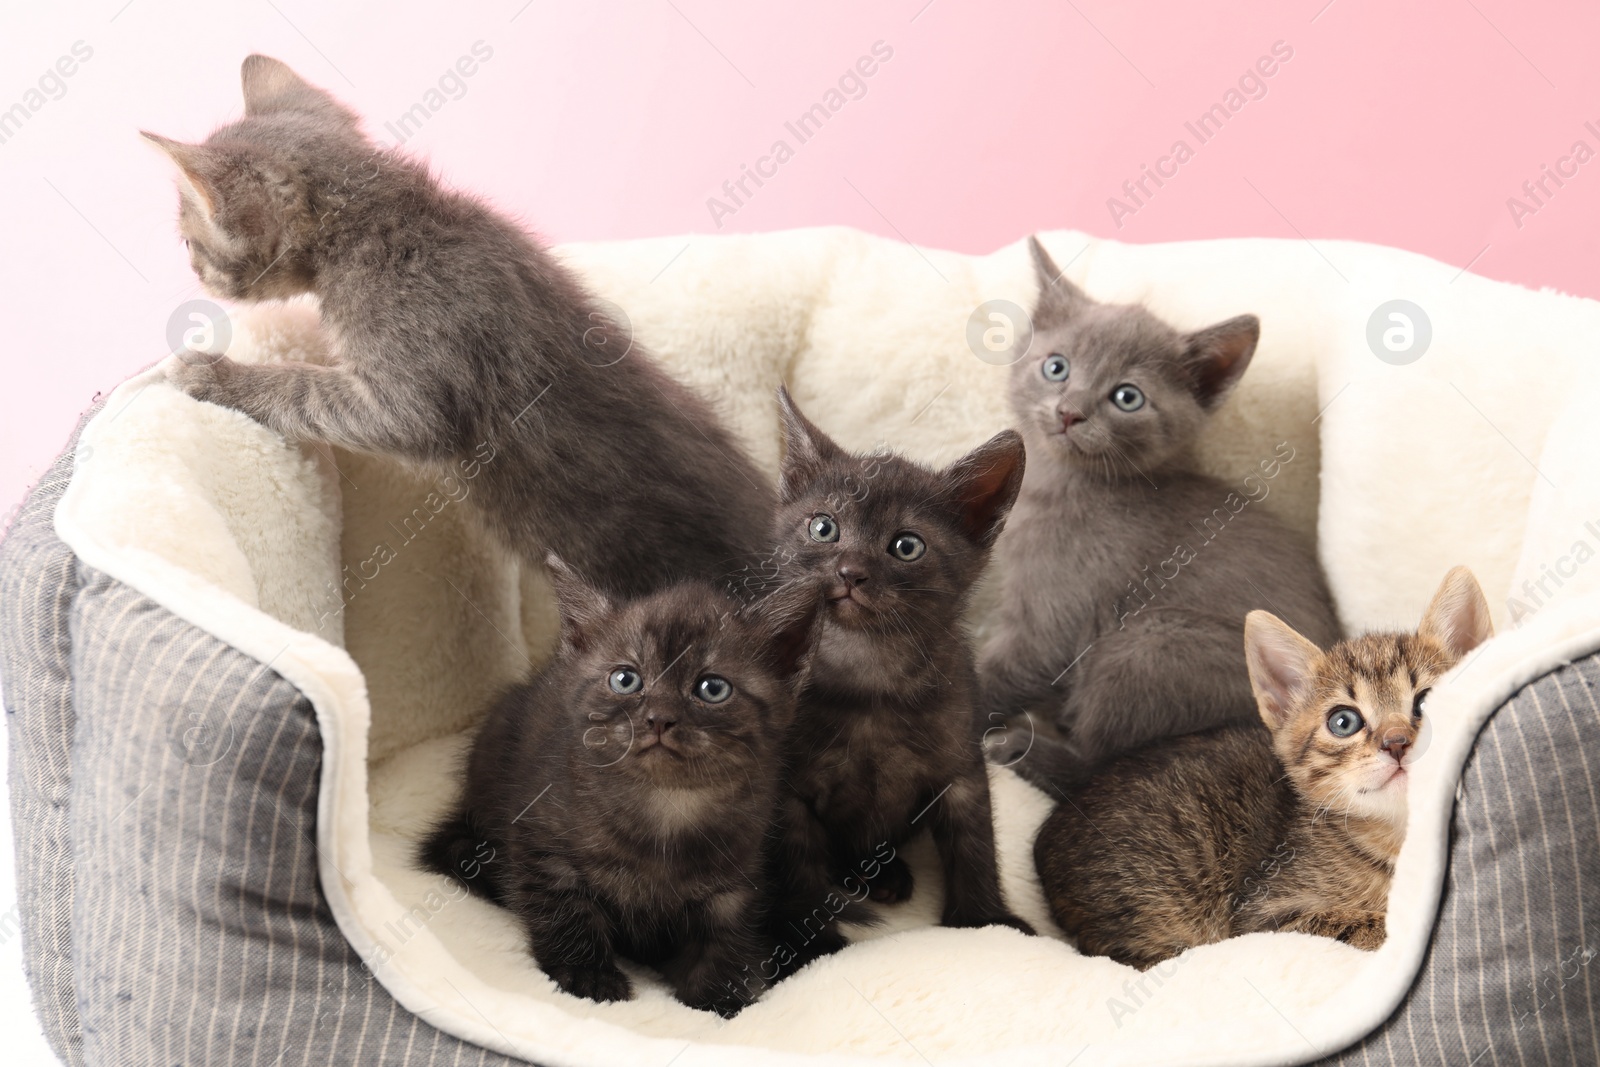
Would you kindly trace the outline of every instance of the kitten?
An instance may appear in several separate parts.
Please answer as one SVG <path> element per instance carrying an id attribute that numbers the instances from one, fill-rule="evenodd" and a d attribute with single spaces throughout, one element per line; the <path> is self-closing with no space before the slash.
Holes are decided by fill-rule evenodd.
<path id="1" fill-rule="evenodd" d="M 169 373 L 178 386 L 198 399 L 237 409 L 288 437 L 403 458 L 438 468 L 482 468 L 472 498 L 491 530 L 537 565 L 549 547 L 613 596 L 638 596 L 681 578 L 725 576 L 756 555 L 772 512 L 771 487 L 705 401 L 668 376 L 607 314 L 576 277 L 511 222 L 476 199 L 444 189 L 423 164 L 377 145 L 361 132 L 356 115 L 274 59 L 253 54 L 242 65 L 245 116 L 191 146 L 146 133 L 180 168 L 180 225 L 194 270 L 207 289 L 224 298 L 251 302 L 315 293 L 338 361 L 331 367 L 294 363 L 255 365 L 189 355 Z"/>
<path id="2" fill-rule="evenodd" d="M 551 665 L 501 698 L 489 713 L 466 765 L 464 797 L 419 850 L 423 866 L 455 878 L 520 916 L 535 961 L 564 992 L 602 1002 L 629 999 L 632 986 L 615 961 L 619 955 L 659 968 L 683 1003 L 731 1017 L 765 988 L 749 965 L 772 952 L 765 937 L 767 840 L 779 795 L 779 742 L 794 713 L 798 675 L 820 620 L 820 596 L 812 584 L 786 587 L 749 606 L 704 582 L 686 582 L 629 603 L 614 604 L 558 561 L 550 564 L 563 618 L 561 647 Z"/>
<path id="3" fill-rule="evenodd" d="M 847 453 L 802 415 L 784 390 L 779 390 L 786 438 L 775 530 L 779 571 L 784 580 L 812 580 L 826 592 L 823 623 L 788 744 L 788 835 L 779 879 L 787 890 L 774 925 L 782 937 L 794 932 L 833 888 L 865 880 L 878 901 L 904 899 L 912 890 L 911 872 L 894 850 L 916 831 L 929 827 L 944 869 L 943 924 L 967 928 L 1000 923 L 1031 933 L 1029 925 L 1008 910 L 998 881 L 988 779 L 977 729 L 972 654 L 961 624 L 963 609 L 1021 483 L 1025 455 L 1018 435 L 1006 430 L 940 472 L 891 454 L 857 456 Z"/>
<path id="4" fill-rule="evenodd" d="M 1262 478 L 1245 479 L 1245 493 L 1194 470 L 1195 440 L 1254 355 L 1259 329 L 1255 316 L 1242 316 L 1184 335 L 1139 306 L 1099 305 L 1063 277 L 1037 239 L 1029 241 L 1041 289 L 1028 353 L 1012 369 L 1010 399 L 1028 454 L 1027 474 L 997 553 L 1002 593 L 995 627 L 980 656 L 981 703 L 994 761 L 1009 764 L 1036 783 L 1070 784 L 1108 757 L 1158 738 L 1250 718 L 1251 701 L 1240 640 L 1245 614 L 1260 607 L 1273 610 L 1324 646 L 1340 636 L 1328 588 L 1311 549 L 1254 501 L 1268 490 Z M 1269 479 L 1294 455 L 1287 443 L 1260 464 Z"/>
<path id="5" fill-rule="evenodd" d="M 1055 919 L 1083 951 L 1145 969 L 1190 947 L 1256 931 L 1290 930 L 1332 937 L 1369 951 L 1383 944 L 1389 882 L 1406 827 L 1407 791 L 1426 694 L 1461 658 L 1492 634 L 1487 601 L 1470 571 L 1460 566 L 1447 575 L 1414 634 L 1369 634 L 1337 644 L 1324 653 L 1271 613 L 1252 611 L 1244 628 L 1249 677 L 1264 725 L 1232 725 L 1166 740 L 1117 759 L 1078 787 L 1069 789 L 1036 838 L 1035 861 Z"/>

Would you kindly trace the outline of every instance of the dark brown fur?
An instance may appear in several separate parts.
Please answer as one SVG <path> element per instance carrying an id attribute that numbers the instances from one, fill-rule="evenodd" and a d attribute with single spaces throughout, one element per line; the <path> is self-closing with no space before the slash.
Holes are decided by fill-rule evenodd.
<path id="1" fill-rule="evenodd" d="M 1371 634 L 1340 643 L 1324 653 L 1268 612 L 1252 612 L 1245 631 L 1251 681 L 1264 724 L 1232 725 L 1160 742 L 1116 759 L 1079 787 L 1068 789 L 1036 839 L 1035 860 L 1053 914 L 1086 955 L 1105 955 L 1143 969 L 1200 944 L 1258 931 L 1291 930 L 1335 938 L 1367 950 L 1383 944 L 1389 883 L 1406 826 L 1406 788 L 1427 689 L 1489 633 L 1488 606 L 1471 573 L 1459 567 L 1447 576 L 1416 634 Z M 1336 714 L 1357 710 L 1363 726 L 1342 738 L 1331 729 Z"/>
<path id="2" fill-rule="evenodd" d="M 766 988 L 756 964 L 773 953 L 763 931 L 768 902 L 766 865 L 780 782 L 779 743 L 793 716 L 798 673 L 816 630 L 820 604 L 814 586 L 786 588 L 747 608 L 704 582 L 685 583 L 617 608 L 559 565 L 555 574 L 563 608 L 563 645 L 553 664 L 503 697 L 490 711 L 466 767 L 464 797 L 421 847 L 420 862 L 518 913 L 539 966 L 567 993 L 600 1001 L 628 999 L 632 988 L 615 959 L 619 955 L 659 967 L 685 1004 L 731 1016 Z M 696 695 L 700 683 L 713 675 L 732 684 L 731 696 L 712 704 Z M 638 692 L 619 695 L 608 681 L 618 669 L 635 671 Z"/>
<path id="3" fill-rule="evenodd" d="M 251 55 L 243 65 L 245 116 L 191 146 L 146 134 L 176 162 L 182 174 L 180 224 L 196 274 L 212 293 L 253 302 L 314 292 L 338 362 L 331 367 L 294 363 L 259 365 L 189 355 L 172 373 L 176 384 L 196 398 L 238 409 L 287 437 L 405 458 L 438 469 L 468 468 L 477 475 L 473 503 L 505 544 L 537 565 L 551 548 L 594 583 L 619 596 L 641 595 L 680 578 L 724 578 L 750 563 L 771 517 L 772 490 L 705 401 L 664 373 L 641 345 L 633 344 L 575 277 L 516 226 L 476 199 L 444 189 L 419 162 L 375 145 L 360 130 L 354 114 L 275 60 Z"/>
<path id="4" fill-rule="evenodd" d="M 824 622 L 787 750 L 790 766 L 789 839 L 780 875 L 786 890 L 777 936 L 792 939 L 826 895 L 864 880 L 878 901 L 902 899 L 912 891 L 910 870 L 894 851 L 913 833 L 927 826 L 941 858 L 945 885 L 943 922 L 950 926 L 1008 925 L 1032 932 L 1004 903 L 997 875 L 988 780 L 974 715 L 975 681 L 969 641 L 960 624 L 964 605 L 1021 482 L 1024 458 L 1021 441 L 1008 430 L 940 472 L 892 455 L 851 456 L 813 425 L 781 394 L 787 438 L 774 540 L 782 578 L 812 580 L 825 590 Z M 909 562 L 890 553 L 907 534 L 920 539 L 926 550 Z M 838 540 L 818 541 L 810 531 L 820 516 L 835 524 Z"/>
<path id="5" fill-rule="evenodd" d="M 1253 316 L 1244 316 L 1182 335 L 1141 307 L 1098 304 L 1062 276 L 1040 244 L 1032 242 L 1040 288 L 1028 354 L 1012 368 L 1010 401 L 1028 452 L 1027 476 L 995 556 L 1003 590 L 994 633 L 981 652 L 979 669 L 992 758 L 1041 784 L 1072 784 L 1105 759 L 1156 739 L 1253 718 L 1240 641 L 1244 616 L 1252 609 L 1271 608 L 1324 646 L 1340 636 L 1329 592 L 1312 550 L 1259 503 L 1270 491 L 1269 481 L 1296 451 L 1285 441 L 1236 487 L 1194 470 L 1195 443 L 1208 417 L 1218 408 L 1253 356 L 1260 325 Z M 1132 411 L 1120 410 L 1111 397 L 1123 385 L 1137 388 L 1142 402 Z M 1051 382 L 1042 371 L 1052 357 L 1066 359 L 1067 377 Z"/>

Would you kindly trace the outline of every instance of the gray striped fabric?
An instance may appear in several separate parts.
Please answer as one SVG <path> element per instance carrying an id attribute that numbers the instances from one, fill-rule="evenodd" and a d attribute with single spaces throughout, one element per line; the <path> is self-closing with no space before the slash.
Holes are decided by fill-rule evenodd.
<path id="1" fill-rule="evenodd" d="M 68 1065 L 259 1065 L 265 1067 L 341 1064 L 509 1066 L 518 1062 L 447 1036 L 400 1007 L 369 974 L 339 932 L 318 884 L 315 836 L 321 745 L 310 703 L 279 676 L 102 574 L 79 570 L 70 551 L 54 535 L 51 516 L 72 469 L 70 454 L 58 461 L 16 517 L 0 549 L 0 680 L 4 688 L 10 749 L 10 783 L 25 956 L 41 1022 L 56 1054 Z"/>
<path id="2" fill-rule="evenodd" d="M 53 533 L 54 506 L 71 475 L 73 440 L 22 506 L 0 547 L 0 688 L 4 691 L 9 751 L 9 800 L 13 827 L 23 953 L 37 1013 L 47 1039 L 61 1061 L 75 1067 L 83 1063 L 72 970 L 71 906 L 74 874 L 68 823 L 72 740 L 74 727 L 68 618 L 76 588 L 75 558 Z"/>
<path id="3" fill-rule="evenodd" d="M 446 1035 L 401 1008 L 364 968 L 339 931 L 319 889 L 316 817 L 321 745 L 311 703 L 277 674 L 105 575 L 84 568 L 72 618 L 72 673 L 79 692 L 71 800 L 79 895 L 73 906 L 74 966 L 88 1064 L 255 1067 L 342 1064 L 506 1064 L 517 1062 Z"/>
<path id="4" fill-rule="evenodd" d="M 1488 721 L 1463 774 L 1444 900 L 1424 967 L 1400 1011 L 1358 1046 L 1325 1063 L 1356 1065 L 1474 1066 L 1600 1063 L 1600 945 L 1600 658 L 1593 654 L 1526 687 Z"/>
<path id="5" fill-rule="evenodd" d="M 316 808 L 322 748 L 310 703 L 278 675 L 103 574 L 76 566 L 49 526 L 67 468 L 58 463 L 0 547 L 0 656 L 12 744 L 12 791 L 27 958 L 42 1020 L 58 1053 L 68 1064 L 263 1067 L 318 1064 L 505 1065 L 517 1062 L 451 1038 L 401 1008 L 369 975 L 339 932 L 317 884 Z M 1465 772 L 1446 891 L 1434 941 L 1414 988 L 1393 1018 L 1359 1045 L 1331 1058 L 1308 1044 L 1304 1059 L 1342 1065 L 1600 1064 L 1599 971 L 1590 975 L 1600 917 L 1600 656 L 1591 656 L 1526 688 L 1488 722 Z"/>

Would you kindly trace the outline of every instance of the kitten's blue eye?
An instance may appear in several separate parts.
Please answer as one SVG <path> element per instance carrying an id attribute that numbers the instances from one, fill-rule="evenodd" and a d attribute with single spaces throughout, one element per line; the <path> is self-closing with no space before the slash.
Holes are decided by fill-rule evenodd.
<path id="1" fill-rule="evenodd" d="M 808 531 L 812 540 L 823 543 L 829 543 L 838 541 L 840 534 L 838 525 L 832 517 L 825 514 L 814 516 L 808 527 Z"/>
<path id="2" fill-rule="evenodd" d="M 1112 401 L 1116 407 L 1125 412 L 1132 412 L 1137 410 L 1145 404 L 1145 395 L 1135 386 L 1125 383 L 1117 387 L 1111 395 Z"/>
<path id="3" fill-rule="evenodd" d="M 1415 693 L 1412 710 L 1412 715 L 1413 719 L 1420 719 L 1422 716 L 1422 703 L 1431 691 L 1431 688 L 1425 688 Z"/>
<path id="4" fill-rule="evenodd" d="M 642 688 L 642 676 L 634 669 L 627 667 L 622 667 L 611 672 L 608 681 L 611 689 L 618 694 L 629 695 L 636 693 Z"/>
<path id="5" fill-rule="evenodd" d="M 713 675 L 705 675 L 696 682 L 695 695 L 707 703 L 716 704 L 724 702 L 731 696 L 733 688 L 727 680 L 719 676 Z"/>
<path id="6" fill-rule="evenodd" d="M 926 545 L 922 538 L 912 533 L 901 533 L 896 536 L 889 546 L 890 553 L 896 558 L 902 561 L 909 562 L 915 561 L 923 556 L 926 550 Z"/>
<path id="7" fill-rule="evenodd" d="M 1043 377 L 1048 381 L 1059 382 L 1066 380 L 1069 375 L 1070 369 L 1069 361 L 1063 356 L 1059 354 L 1051 354 L 1043 361 L 1042 368 Z"/>
<path id="8" fill-rule="evenodd" d="M 1328 729 L 1334 736 L 1342 738 L 1351 736 L 1358 732 L 1365 724 L 1362 716 L 1356 709 L 1349 707 L 1340 707 L 1333 710 L 1328 717 L 1327 722 Z"/>

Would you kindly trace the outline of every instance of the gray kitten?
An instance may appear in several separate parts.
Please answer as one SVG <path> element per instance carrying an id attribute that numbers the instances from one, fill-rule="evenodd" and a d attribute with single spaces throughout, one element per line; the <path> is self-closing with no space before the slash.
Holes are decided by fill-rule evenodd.
<path id="1" fill-rule="evenodd" d="M 220 128 L 198 146 L 147 134 L 181 169 L 180 225 L 195 272 L 210 291 L 232 300 L 259 301 L 315 293 L 338 360 L 332 367 L 294 363 L 255 365 L 191 356 L 172 373 L 175 383 L 195 398 L 235 408 L 291 439 L 323 441 L 349 450 L 402 457 L 438 469 L 462 468 L 478 479 L 473 499 L 492 530 L 534 564 L 552 548 L 591 582 L 616 597 L 640 596 L 678 579 L 723 577 L 751 563 L 763 543 L 774 500 L 770 487 L 706 402 L 663 372 L 637 344 L 629 351 L 617 325 L 574 277 L 514 224 L 475 199 L 442 188 L 422 164 L 374 144 L 360 130 L 356 115 L 276 60 L 253 54 L 242 65 L 245 118 Z"/>
<path id="2" fill-rule="evenodd" d="M 1141 307 L 1098 304 L 1064 277 L 1036 239 L 1029 241 L 1041 289 L 1028 353 L 1012 370 L 1010 400 L 1029 454 L 1024 483 L 997 551 L 1003 596 L 994 635 L 983 650 L 979 665 L 990 755 L 1038 783 L 1075 784 L 1106 758 L 1156 739 L 1255 717 L 1244 653 L 1244 619 L 1250 610 L 1269 609 L 1323 648 L 1340 637 L 1327 585 L 1310 547 L 1258 504 L 1251 479 L 1240 489 L 1194 471 L 1194 445 L 1203 426 L 1241 376 L 1255 350 L 1260 326 L 1255 316 L 1240 316 L 1189 334 L 1178 332 Z M 1270 479 L 1294 454 L 1286 442 L 1259 469 Z"/>

